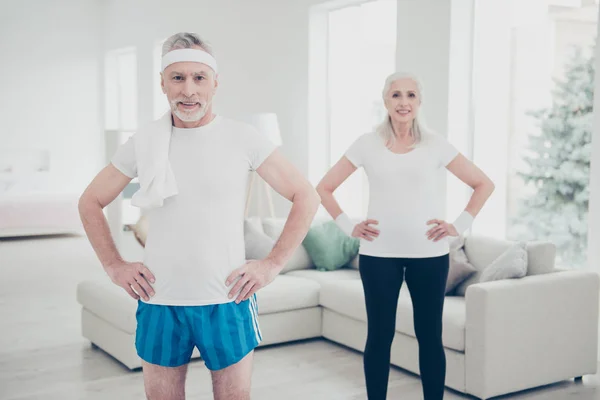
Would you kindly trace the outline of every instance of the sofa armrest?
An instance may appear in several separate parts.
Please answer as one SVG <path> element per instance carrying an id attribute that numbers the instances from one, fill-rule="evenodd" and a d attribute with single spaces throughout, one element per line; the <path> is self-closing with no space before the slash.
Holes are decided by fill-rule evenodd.
<path id="1" fill-rule="evenodd" d="M 583 375 L 596 373 L 598 352 L 598 323 L 600 278 L 597 272 L 574 270 L 525 277 L 520 279 L 504 280 L 476 284 L 468 287 L 465 298 L 466 308 L 465 345 L 467 391 L 481 398 L 486 398 L 555 382 Z"/>

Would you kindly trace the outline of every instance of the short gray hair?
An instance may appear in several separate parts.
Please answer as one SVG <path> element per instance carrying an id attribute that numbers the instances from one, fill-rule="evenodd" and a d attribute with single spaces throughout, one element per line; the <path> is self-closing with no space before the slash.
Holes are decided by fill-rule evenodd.
<path id="1" fill-rule="evenodd" d="M 382 92 L 382 97 L 384 101 L 386 96 L 394 82 L 400 79 L 408 78 L 416 82 L 419 98 L 422 102 L 423 96 L 423 92 L 421 82 L 415 75 L 405 72 L 396 72 L 387 77 Z M 391 122 L 391 118 L 388 112 L 383 120 L 377 127 L 376 131 L 383 140 L 386 145 L 391 148 L 395 144 L 396 139 Z M 426 130 L 418 115 L 414 119 L 412 124 L 411 131 L 414 138 L 414 143 L 409 147 L 414 147 L 422 141 L 423 135 Z"/>
<path id="2" fill-rule="evenodd" d="M 197 34 L 193 33 L 186 32 L 182 32 L 171 36 L 164 41 L 162 48 L 162 56 L 166 55 L 170 51 L 178 49 L 184 49 L 193 48 L 194 46 L 198 46 L 208 53 L 214 56 L 211 46 L 205 41 L 200 38 Z"/>

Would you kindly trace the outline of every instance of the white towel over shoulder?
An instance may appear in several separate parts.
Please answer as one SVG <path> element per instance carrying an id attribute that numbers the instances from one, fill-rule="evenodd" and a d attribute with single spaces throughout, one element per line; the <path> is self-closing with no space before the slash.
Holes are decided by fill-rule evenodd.
<path id="1" fill-rule="evenodd" d="M 138 130 L 135 135 L 135 155 L 137 163 L 140 188 L 132 197 L 131 204 L 145 210 L 162 206 L 165 199 L 178 194 L 177 184 L 169 160 L 169 151 L 172 128 L 171 112 L 169 110 L 159 119 L 152 122 Z"/>

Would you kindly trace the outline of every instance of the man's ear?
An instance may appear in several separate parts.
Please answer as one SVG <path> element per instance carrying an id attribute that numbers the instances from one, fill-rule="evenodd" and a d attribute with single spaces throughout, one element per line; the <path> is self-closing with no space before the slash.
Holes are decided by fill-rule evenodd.
<path id="1" fill-rule="evenodd" d="M 162 72 L 160 73 L 161 81 L 161 88 L 163 93 L 166 94 L 166 90 L 164 84 L 164 76 Z"/>
<path id="2" fill-rule="evenodd" d="M 217 89 L 219 85 L 219 75 L 217 74 L 215 74 L 214 79 L 214 83 L 213 94 L 215 94 Z"/>

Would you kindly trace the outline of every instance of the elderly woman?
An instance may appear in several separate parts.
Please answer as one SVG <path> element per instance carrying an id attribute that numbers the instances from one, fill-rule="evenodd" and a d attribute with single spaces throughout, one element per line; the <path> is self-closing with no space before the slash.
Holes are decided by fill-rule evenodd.
<path id="1" fill-rule="evenodd" d="M 388 114 L 382 124 L 373 132 L 363 134 L 350 147 L 345 154 L 327 173 L 317 187 L 323 205 L 339 226 L 347 235 L 360 238 L 359 267 L 364 291 L 368 324 L 368 334 L 364 354 L 364 372 L 369 400 L 381 400 L 386 398 L 390 361 L 390 350 L 395 331 L 397 303 L 401 284 L 406 280 L 413 304 L 414 327 L 419 346 L 419 366 L 425 400 L 438 400 L 443 398 L 445 382 L 446 363 L 442 339 L 442 315 L 449 264 L 449 236 L 457 236 L 466 231 L 495 188 L 492 181 L 442 136 L 425 129 L 418 118 L 422 97 L 421 85 L 416 77 L 402 73 L 394 73 L 386 79 L 382 95 Z M 342 210 L 332 194 L 357 168 L 363 166 L 370 185 L 368 217 L 363 221 L 355 225 Z M 465 209 L 452 224 L 442 219 L 445 206 L 441 183 L 446 168 L 474 190 Z"/>

